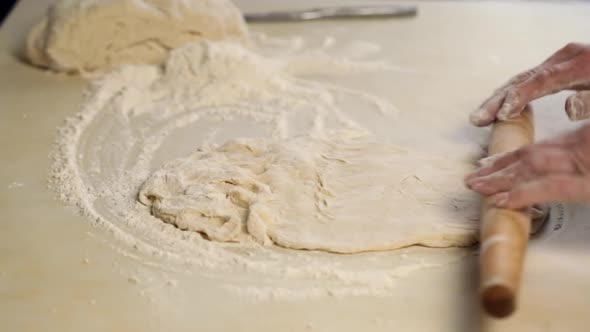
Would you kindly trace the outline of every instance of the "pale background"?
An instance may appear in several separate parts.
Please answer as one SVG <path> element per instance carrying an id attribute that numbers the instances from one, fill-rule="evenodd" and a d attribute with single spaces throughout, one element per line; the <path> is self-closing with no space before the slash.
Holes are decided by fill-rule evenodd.
<path id="1" fill-rule="evenodd" d="M 476 259 L 473 255 L 456 263 L 399 282 L 398 292 L 386 298 L 358 297 L 289 301 L 251 302 L 221 288 L 220 281 L 205 278 L 197 271 L 179 275 L 144 264 L 142 256 L 125 256 L 120 252 L 130 252 L 102 229 L 97 228 L 55 199 L 47 187 L 46 175 L 50 162 L 49 153 L 56 129 L 65 117 L 76 112 L 85 83 L 81 79 L 48 75 L 17 60 L 26 32 L 42 14 L 48 0 L 22 0 L 0 31 L 0 331 L 13 331 L 360 331 L 586 331 L 590 321 L 590 224 L 583 222 L 587 215 L 585 207 L 570 207 L 563 229 L 533 242 L 529 251 L 519 311 L 515 317 L 497 324 L 481 318 L 476 300 Z M 385 85 L 364 84 L 373 92 L 395 99 L 400 108 L 428 110 L 442 122 L 446 112 L 467 113 L 501 82 L 514 73 L 537 63 L 566 42 L 588 40 L 590 6 L 582 3 L 446 2 L 420 1 L 420 15 L 415 19 L 396 22 L 349 23 L 339 36 L 369 40 L 383 45 L 385 55 L 396 64 L 416 67 L 431 74 L 419 77 L 374 78 L 381 81 L 390 79 Z M 544 137 L 569 127 L 562 110 L 564 95 L 559 95 L 537 103 L 539 137 Z M 336 21 L 258 26 L 253 28 L 277 36 L 303 34 L 307 31 L 335 31 Z M 239 5 L 246 10 L 277 9 L 336 3 L 332 1 L 256 1 L 240 0 Z M 463 138 L 468 139 L 482 134 L 466 124 Z M 166 284 L 171 277 L 179 282 L 173 288 Z"/>

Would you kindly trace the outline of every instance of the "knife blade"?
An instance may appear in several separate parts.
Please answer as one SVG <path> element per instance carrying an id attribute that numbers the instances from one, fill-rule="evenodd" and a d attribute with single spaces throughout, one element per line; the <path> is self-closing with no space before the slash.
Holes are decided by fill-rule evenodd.
<path id="1" fill-rule="evenodd" d="M 417 15 L 417 6 L 412 5 L 388 4 L 386 5 L 347 6 L 316 8 L 302 10 L 284 11 L 253 13 L 247 13 L 243 16 L 247 22 L 279 22 L 283 21 L 288 22 L 305 21 L 326 18 L 377 18 L 412 17 Z"/>

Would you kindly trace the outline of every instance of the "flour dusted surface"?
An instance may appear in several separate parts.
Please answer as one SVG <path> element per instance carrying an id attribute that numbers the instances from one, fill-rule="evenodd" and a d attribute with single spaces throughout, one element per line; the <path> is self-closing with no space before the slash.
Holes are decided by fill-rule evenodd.
<path id="1" fill-rule="evenodd" d="M 138 192 L 144 182 L 167 162 L 190 155 L 199 146 L 210 149 L 235 139 L 279 141 L 308 136 L 320 137 L 333 130 L 351 130 L 367 136 L 375 133 L 379 142 L 390 144 L 398 141 L 391 134 L 404 135 L 404 117 L 412 114 L 400 112 L 389 100 L 357 89 L 325 82 L 331 77 L 344 82 L 349 75 L 372 77 L 377 70 L 400 76 L 395 67 L 376 59 L 348 58 L 348 44 L 328 36 L 324 30 L 315 37 L 281 39 L 257 35 L 253 50 L 231 42 L 202 42 L 172 51 L 162 65 L 144 65 L 126 66 L 91 83 L 81 110 L 59 130 L 50 182 L 61 199 L 76 206 L 94 224 L 111 232 L 118 241 L 111 244 L 123 253 L 167 270 L 204 275 L 224 281 L 224 286 L 249 298 L 303 298 L 327 296 L 366 295 L 376 296 L 392 294 L 397 284 L 396 279 L 461 258 L 467 251 L 453 248 L 432 250 L 420 247 L 339 256 L 319 251 L 288 250 L 277 246 L 262 246 L 248 235 L 238 243 L 209 241 L 198 232 L 184 231 L 153 216 L 149 208 L 137 202 Z M 450 151 L 464 162 L 468 152 L 451 146 L 442 147 L 434 142 L 438 155 Z M 375 125 L 387 124 L 386 131 L 375 129 Z M 323 80 L 309 79 L 317 73 Z"/>

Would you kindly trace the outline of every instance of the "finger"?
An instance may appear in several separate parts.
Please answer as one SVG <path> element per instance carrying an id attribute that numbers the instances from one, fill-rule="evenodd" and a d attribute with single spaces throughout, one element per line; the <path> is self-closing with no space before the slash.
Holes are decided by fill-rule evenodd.
<path id="1" fill-rule="evenodd" d="M 516 162 L 507 167 L 486 176 L 480 177 L 470 182 L 468 186 L 473 190 L 485 195 L 491 195 L 496 193 L 510 190 L 515 186 L 529 181 L 535 178 L 544 176 L 548 174 L 573 174 L 577 173 L 577 168 L 569 151 L 561 148 L 551 148 L 536 147 L 526 150 L 528 152 Z"/>
<path id="2" fill-rule="evenodd" d="M 543 62 L 541 66 L 554 65 L 558 63 L 567 61 L 579 55 L 588 49 L 588 45 L 573 42 L 567 44 L 556 52 L 551 56 Z"/>
<path id="3" fill-rule="evenodd" d="M 506 95 L 506 91 L 498 91 L 488 99 L 476 110 L 471 113 L 469 117 L 470 122 L 474 125 L 480 127 L 489 125 L 494 122 L 497 113 L 500 107 L 504 101 Z"/>
<path id="4" fill-rule="evenodd" d="M 477 161 L 477 166 L 480 168 L 487 167 L 493 165 L 493 163 L 511 153 L 509 152 L 505 152 L 507 153 L 500 153 L 482 158 L 481 159 Z"/>
<path id="5" fill-rule="evenodd" d="M 590 118 L 590 91 L 582 91 L 574 94 L 567 98 L 565 108 L 568 116 L 570 120 L 575 121 L 586 119 Z"/>
<path id="6" fill-rule="evenodd" d="M 540 204 L 538 205 L 534 205 L 529 209 L 531 217 L 531 227 L 530 234 L 532 235 L 536 234 L 541 230 L 547 219 L 550 213 L 550 209 L 548 204 Z"/>
<path id="7" fill-rule="evenodd" d="M 497 118 L 501 120 L 506 120 L 517 116 L 526 106 L 531 101 L 547 95 L 579 85 L 587 81 L 590 73 L 589 57 L 580 57 L 545 68 L 527 80 L 515 86 L 507 93 L 503 104 L 497 114 Z"/>
<path id="8" fill-rule="evenodd" d="M 520 73 L 512 78 L 507 82 L 497 89 L 495 91 L 492 96 L 482 103 L 479 108 L 474 111 L 470 114 L 470 122 L 476 126 L 486 126 L 494 122 L 496 116 L 506 97 L 507 92 L 515 85 L 525 81 L 534 75 L 538 69 L 538 67 L 534 68 L 521 73 Z"/>
<path id="9" fill-rule="evenodd" d="M 529 155 L 535 153 L 534 150 L 553 149 L 560 149 L 566 151 L 574 144 L 578 143 L 580 134 L 579 131 L 584 129 L 584 126 L 580 129 L 575 131 L 569 131 L 556 137 L 539 142 L 519 149 L 511 152 L 493 155 L 483 159 L 488 159 L 490 162 L 484 162 L 482 166 L 465 176 L 464 181 L 467 186 L 470 187 L 476 182 L 478 178 L 483 177 L 498 171 L 521 159 L 525 158 Z"/>
<path id="10" fill-rule="evenodd" d="M 491 159 L 491 161 L 467 175 L 464 180 L 468 186 L 474 182 L 479 178 L 487 176 L 523 159 L 527 159 L 527 163 L 531 165 L 536 166 L 547 162 L 546 158 L 560 158 L 564 160 L 569 160 L 569 156 L 564 154 L 568 152 L 564 148 L 573 143 L 577 142 L 576 131 L 569 132 L 554 138 L 531 145 L 518 149 L 512 152 L 497 154 L 483 159 Z M 547 156 L 543 155 L 543 150 L 550 150 L 552 151 L 545 153 Z M 556 157 L 552 157 L 548 155 L 556 155 Z M 558 152 L 560 149 L 562 152 Z M 541 154 L 541 156 L 536 155 Z"/>
<path id="11" fill-rule="evenodd" d="M 549 206 L 546 204 L 536 204 L 532 206 L 530 210 L 531 214 L 531 219 L 534 220 L 542 219 L 546 218 L 550 211 Z"/>
<path id="12" fill-rule="evenodd" d="M 495 196 L 495 205 L 502 208 L 515 209 L 519 209 L 538 204 L 542 204 L 560 202 L 577 202 L 590 200 L 590 179 L 582 176 L 560 174 L 543 177 L 537 180 L 517 186 L 513 190 L 499 194 Z"/>
<path id="13" fill-rule="evenodd" d="M 528 79 L 533 76 L 541 70 L 546 67 L 552 66 L 557 64 L 571 60 L 590 49 L 590 45 L 574 42 L 570 42 L 556 52 L 544 61 L 539 65 L 531 69 L 521 73 L 512 78 L 505 86 L 517 84 L 522 82 Z"/>
<path id="14" fill-rule="evenodd" d="M 480 178 L 501 170 L 502 169 L 507 167 L 511 164 L 518 161 L 519 157 L 518 154 L 521 153 L 517 151 L 507 153 L 500 156 L 490 164 L 479 168 L 472 172 L 467 175 L 464 180 L 466 185 L 471 188 L 474 183 Z"/>
<path id="15" fill-rule="evenodd" d="M 528 70 L 517 75 L 512 78 L 506 83 L 496 90 L 492 96 L 485 101 L 478 109 L 471 113 L 469 118 L 470 122 L 476 126 L 486 126 L 494 122 L 496 116 L 506 97 L 507 92 L 515 85 L 525 81 L 534 75 L 539 70 L 537 66 L 534 69 Z"/>
<path id="16" fill-rule="evenodd" d="M 518 162 L 491 174 L 478 178 L 474 181 L 470 181 L 467 185 L 469 189 L 484 195 L 492 195 L 496 193 L 506 191 L 513 187 L 516 182 L 524 180 L 525 179 L 519 179 L 519 168 L 520 162 Z"/>
<path id="17" fill-rule="evenodd" d="M 514 151 L 493 155 L 486 158 L 491 158 L 494 160 L 492 162 L 486 165 L 475 170 L 467 175 L 464 180 L 468 186 L 478 178 L 486 176 L 507 167 L 512 164 L 523 158 L 530 151 L 527 151 L 538 145 L 529 146 L 523 147 Z M 545 146 L 540 144 L 539 144 L 539 149 Z"/>
<path id="18" fill-rule="evenodd" d="M 571 132 L 567 132 L 556 137 L 538 142 L 531 146 L 541 148 L 558 148 L 567 146 L 578 141 L 576 133 L 576 131 Z M 516 152 L 505 152 L 496 154 L 489 156 L 484 157 L 480 159 L 476 162 L 478 169 L 486 168 L 492 166 L 494 162 L 495 162 Z"/>
<path id="19" fill-rule="evenodd" d="M 544 69 L 572 59 L 584 52 L 588 50 L 589 46 L 578 43 L 569 43 L 552 55 L 541 64 L 533 68 L 518 74 L 512 78 L 495 91 L 493 95 L 489 98 L 476 110 L 470 114 L 470 122 L 477 126 L 486 126 L 492 123 L 495 119 L 505 99 L 508 92 L 513 86 L 518 85 L 528 80 L 536 75 Z"/>

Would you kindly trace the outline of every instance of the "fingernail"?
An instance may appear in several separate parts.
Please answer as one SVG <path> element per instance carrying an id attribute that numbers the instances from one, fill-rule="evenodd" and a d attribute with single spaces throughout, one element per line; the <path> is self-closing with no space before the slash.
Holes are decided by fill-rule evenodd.
<path id="1" fill-rule="evenodd" d="M 576 96 L 572 96 L 572 97 L 567 99 L 567 103 L 568 103 L 567 107 L 566 107 L 569 118 L 574 121 L 578 120 L 581 116 L 580 115 L 583 109 L 583 105 L 581 100 Z"/>
<path id="2" fill-rule="evenodd" d="M 503 193 L 496 195 L 495 201 L 495 205 L 498 207 L 506 207 L 508 200 L 508 193 Z"/>
<path id="3" fill-rule="evenodd" d="M 502 121 L 510 120 L 509 119 L 511 114 L 510 114 L 512 109 L 512 105 L 508 104 L 505 104 L 499 111 L 497 115 L 497 118 Z"/>
<path id="4" fill-rule="evenodd" d="M 481 189 L 484 185 L 484 183 L 480 182 L 476 182 L 472 184 L 472 187 L 476 190 Z"/>
<path id="5" fill-rule="evenodd" d="M 509 113 L 507 117 L 509 121 L 510 120 L 511 120 L 519 117 L 520 115 L 520 113 L 518 113 L 512 112 L 514 113 Z"/>
<path id="6" fill-rule="evenodd" d="M 470 186 L 474 183 L 477 178 L 475 173 L 473 173 L 468 175 L 464 178 L 464 182 L 469 186 Z"/>
<path id="7" fill-rule="evenodd" d="M 471 189 L 474 190 L 476 190 L 482 186 L 482 182 L 479 178 L 475 177 L 466 181 L 466 185 Z"/>
<path id="8" fill-rule="evenodd" d="M 480 182 L 476 182 L 471 185 L 472 190 L 476 191 L 481 193 L 485 188 L 486 190 L 487 185 L 485 182 L 481 181 Z"/>
<path id="9" fill-rule="evenodd" d="M 470 122 L 475 125 L 479 125 L 480 124 L 486 120 L 485 113 L 482 109 L 478 109 L 470 113 L 469 118 Z"/>
<path id="10" fill-rule="evenodd" d="M 481 177 L 481 175 L 487 168 L 487 166 L 483 165 L 485 166 L 478 167 L 474 170 L 469 173 L 465 176 L 465 180 L 468 181 L 474 181 Z"/>
<path id="11" fill-rule="evenodd" d="M 481 167 L 485 167 L 491 165 L 495 159 L 493 156 L 490 156 L 482 158 L 481 159 L 477 161 L 478 165 Z"/>

